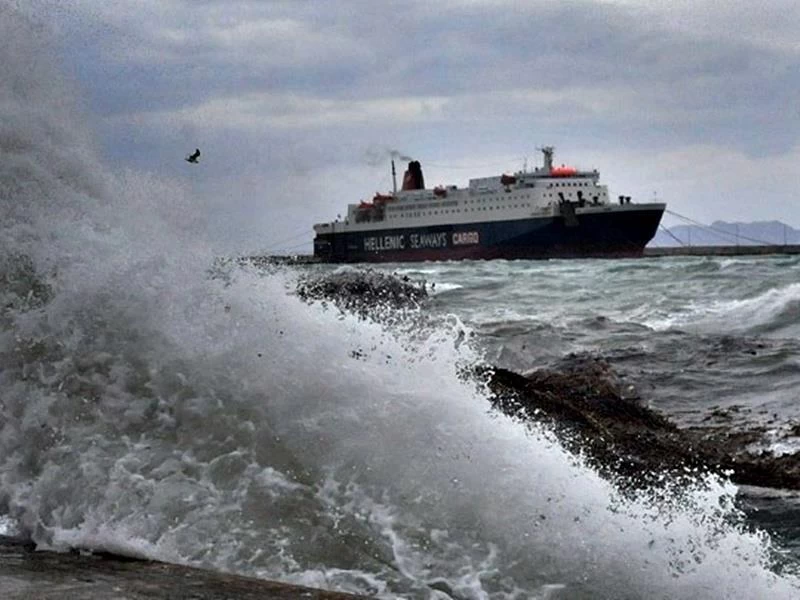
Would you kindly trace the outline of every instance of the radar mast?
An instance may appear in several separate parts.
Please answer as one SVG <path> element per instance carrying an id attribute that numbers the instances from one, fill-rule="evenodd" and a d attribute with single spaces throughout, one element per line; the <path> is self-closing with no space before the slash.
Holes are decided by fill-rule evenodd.
<path id="1" fill-rule="evenodd" d="M 552 171 L 553 161 L 553 157 L 555 148 L 552 146 L 545 146 L 538 149 L 544 154 L 544 163 L 543 170 L 548 173 Z"/>

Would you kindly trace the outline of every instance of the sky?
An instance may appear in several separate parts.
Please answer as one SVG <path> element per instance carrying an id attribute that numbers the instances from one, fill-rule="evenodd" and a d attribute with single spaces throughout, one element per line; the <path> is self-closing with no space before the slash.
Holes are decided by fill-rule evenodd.
<path id="1" fill-rule="evenodd" d="M 469 178 L 509 173 L 541 164 L 540 146 L 556 146 L 556 162 L 599 171 L 611 194 L 666 201 L 669 211 L 701 222 L 779 220 L 800 228 L 800 4 L 794 0 L 435 0 L 289 0 L 0 0 L 10 3 L 48 31 L 58 49 L 60 67 L 74 87 L 108 164 L 182 182 L 211 216 L 213 238 L 230 251 L 279 253 L 310 251 L 314 223 L 332 220 L 351 203 L 391 190 L 390 158 L 411 157 L 421 162 L 427 185 L 467 185 Z M 203 152 L 199 166 L 182 159 L 197 147 Z M 683 222 L 669 213 L 662 222 L 668 226 Z"/>

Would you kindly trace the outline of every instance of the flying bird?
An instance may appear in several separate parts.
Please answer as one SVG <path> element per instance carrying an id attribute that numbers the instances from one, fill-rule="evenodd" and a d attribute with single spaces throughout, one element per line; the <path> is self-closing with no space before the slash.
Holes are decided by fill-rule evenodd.
<path id="1" fill-rule="evenodd" d="M 200 155 L 201 154 L 199 149 L 196 149 L 194 153 L 190 155 L 185 158 L 186 161 L 193 164 L 198 164 Z"/>

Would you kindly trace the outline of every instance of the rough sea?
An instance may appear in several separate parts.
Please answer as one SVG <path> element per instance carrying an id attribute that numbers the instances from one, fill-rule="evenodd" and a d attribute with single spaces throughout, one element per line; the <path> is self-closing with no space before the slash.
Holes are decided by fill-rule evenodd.
<path id="1" fill-rule="evenodd" d="M 705 478 L 686 484 L 675 498 L 623 495 L 576 456 L 564 450 L 548 430 L 491 412 L 485 391 L 462 377 L 463 368 L 484 361 L 521 372 L 551 364 L 574 352 L 600 356 L 637 388 L 644 402 L 681 424 L 700 422 L 711 411 L 724 409 L 775 429 L 774 451 L 794 452 L 791 437 L 778 435 L 798 421 L 800 259 L 783 257 L 521 262 L 476 262 L 381 266 L 382 270 L 425 281 L 433 297 L 420 309 L 378 311 L 367 319 L 319 302 L 305 303 L 295 293 L 296 280 L 316 268 L 260 270 L 243 266 L 214 267 L 219 256 L 203 239 L 207 224 L 182 185 L 147 174 L 109 169 L 43 44 L 13 12 L 0 10 L 0 348 L 0 532 L 34 541 L 41 548 L 103 550 L 384 598 L 479 599 L 798 598 L 795 495 L 774 490 L 741 490 L 724 479 Z"/>

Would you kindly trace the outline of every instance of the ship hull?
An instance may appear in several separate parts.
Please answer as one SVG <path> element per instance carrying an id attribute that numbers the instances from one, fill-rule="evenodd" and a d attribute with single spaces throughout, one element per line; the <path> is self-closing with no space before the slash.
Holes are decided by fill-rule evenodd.
<path id="1" fill-rule="evenodd" d="M 638 207 L 628 206 L 623 210 L 610 210 L 579 214 L 573 219 L 566 219 L 562 216 L 542 217 L 500 221 L 435 225 L 397 229 L 378 229 L 317 234 L 314 241 L 314 254 L 317 259 L 324 262 L 344 263 L 361 262 L 409 262 L 475 259 L 621 258 L 642 256 L 644 248 L 655 234 L 664 211 L 663 203 Z"/>

